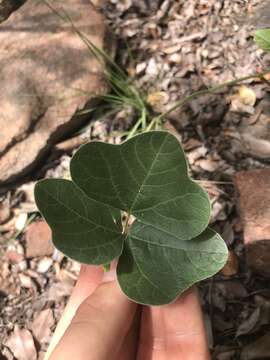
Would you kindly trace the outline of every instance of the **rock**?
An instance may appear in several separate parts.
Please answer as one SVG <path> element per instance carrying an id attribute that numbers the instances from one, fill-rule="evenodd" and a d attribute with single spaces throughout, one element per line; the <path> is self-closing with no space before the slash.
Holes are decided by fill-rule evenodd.
<path id="1" fill-rule="evenodd" d="M 37 266 L 37 271 L 38 273 L 42 273 L 42 274 L 46 273 L 53 264 L 53 260 L 49 257 L 44 257 L 44 258 L 40 260 Z"/>
<path id="2" fill-rule="evenodd" d="M 27 213 L 20 213 L 17 218 L 15 224 L 15 229 L 20 232 L 23 231 L 27 223 L 28 217 Z"/>
<path id="3" fill-rule="evenodd" d="M 26 232 L 26 257 L 29 258 L 34 257 L 49 256 L 53 254 L 54 248 L 51 239 L 52 235 L 49 227 L 45 221 L 38 221 L 38 222 L 31 223 Z"/>
<path id="4" fill-rule="evenodd" d="M 10 204 L 10 198 L 8 197 L 6 198 L 0 199 L 0 225 L 8 221 L 10 217 L 11 213 Z"/>
<path id="5" fill-rule="evenodd" d="M 72 29 L 70 24 L 62 20 L 43 3 L 29 0 L 7 20 L 0 25 L 0 65 L 1 69 L 0 80 L 1 89 L 0 100 L 1 111 L 0 116 L 0 184 L 11 182 L 30 171 L 48 152 L 56 142 L 63 140 L 86 121 L 87 114 L 78 114 L 78 111 L 93 106 L 98 95 L 102 95 L 107 89 L 107 84 L 103 76 L 102 66 L 91 53 L 84 42 Z M 68 0 L 64 2 L 58 0 L 53 2 L 53 7 L 59 11 L 64 3 L 64 10 L 68 13 L 76 27 L 84 33 L 87 38 L 100 48 L 104 48 L 106 33 L 103 18 L 88 1 L 80 0 Z"/>
<path id="6" fill-rule="evenodd" d="M 11 14 L 13 12 L 19 8 L 20 6 L 24 4 L 26 0 L 0 0 L 0 22 L 1 22 L 8 18 Z"/>
<path id="7" fill-rule="evenodd" d="M 239 208 L 243 223 L 244 229 L 244 242 L 246 246 L 247 262 L 251 269 L 264 275 L 270 276 L 270 221 L 270 169 L 262 169 L 236 173 L 235 181 L 240 197 L 240 204 Z"/>

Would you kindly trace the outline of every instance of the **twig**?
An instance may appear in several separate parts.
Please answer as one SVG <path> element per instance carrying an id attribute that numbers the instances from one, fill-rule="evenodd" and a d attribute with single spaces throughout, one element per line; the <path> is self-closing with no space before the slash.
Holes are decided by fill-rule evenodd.
<path id="1" fill-rule="evenodd" d="M 201 96 L 206 95 L 210 93 L 214 93 L 217 91 L 226 87 L 231 87 L 236 85 L 244 81 L 255 78 L 264 78 L 264 74 L 265 75 L 270 73 L 270 69 L 267 69 L 269 70 L 263 72 L 249 75 L 233 80 L 214 86 L 201 90 L 194 92 L 190 95 L 178 101 L 169 109 L 158 116 L 152 119 L 146 131 L 150 131 L 153 127 L 155 123 L 157 123 L 162 120 L 168 115 L 172 112 L 181 107 L 192 100 Z"/>

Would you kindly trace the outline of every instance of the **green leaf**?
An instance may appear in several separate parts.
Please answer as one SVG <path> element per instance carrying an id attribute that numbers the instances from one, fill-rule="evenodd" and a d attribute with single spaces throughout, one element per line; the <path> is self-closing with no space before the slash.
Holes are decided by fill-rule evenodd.
<path id="1" fill-rule="evenodd" d="M 70 257 L 80 262 L 90 264 L 107 264 L 122 253 L 124 238 L 122 234 L 120 212 L 98 203 L 90 199 L 71 181 L 58 179 L 46 179 L 38 182 L 35 188 L 35 196 L 37 205 L 46 220 L 52 229 L 54 245 L 61 251 Z"/>
<path id="2" fill-rule="evenodd" d="M 256 43 L 259 47 L 265 51 L 270 52 L 270 29 L 260 29 L 256 31 L 254 37 Z"/>
<path id="3" fill-rule="evenodd" d="M 171 302 L 186 289 L 197 282 L 213 275 L 221 269 L 227 258 L 227 249 L 225 243 L 213 230 L 207 229 L 210 213 L 210 203 L 206 192 L 188 176 L 187 164 L 183 150 L 175 137 L 168 133 L 159 131 L 141 134 L 119 145 L 115 145 L 93 142 L 80 148 L 71 161 L 71 173 L 73 181 L 54 179 L 40 181 L 36 186 L 35 193 L 37 205 L 52 229 L 54 245 L 67 255 L 83 263 L 98 264 L 107 264 L 120 255 L 117 271 L 119 283 L 125 294 L 135 301 L 144 304 L 159 305 Z M 130 215 L 134 215 L 137 219 L 125 235 L 123 235 L 120 210 L 125 211 Z"/>
<path id="4" fill-rule="evenodd" d="M 200 234 L 208 225 L 210 214 L 210 203 L 206 192 L 197 184 L 190 179 L 188 175 L 185 155 L 179 143 L 175 137 L 167 132 L 155 131 L 136 136 L 120 145 L 115 145 L 98 142 L 92 142 L 81 147 L 71 160 L 71 172 L 72 180 L 92 199 L 115 208 L 126 211 L 145 223 L 154 226 L 169 235 L 174 235 L 183 240 L 189 240 Z"/>
<path id="5" fill-rule="evenodd" d="M 224 242 L 219 235 L 210 229 L 206 229 L 201 235 L 189 241 L 182 241 L 155 228 L 137 221 L 132 226 L 117 267 L 118 281 L 123 291 L 128 297 L 137 302 L 142 304 L 161 305 L 171 302 L 182 292 L 195 283 L 211 276 L 218 272 L 225 265 L 227 258 L 227 248 Z"/>

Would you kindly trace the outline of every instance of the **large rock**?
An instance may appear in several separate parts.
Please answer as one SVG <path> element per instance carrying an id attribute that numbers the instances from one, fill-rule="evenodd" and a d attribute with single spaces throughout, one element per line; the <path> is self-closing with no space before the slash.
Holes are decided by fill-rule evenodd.
<path id="1" fill-rule="evenodd" d="M 12 12 L 13 12 L 19 8 L 26 0 L 0 0 L 0 22 L 1 22 L 8 18 Z"/>
<path id="2" fill-rule="evenodd" d="M 23 6 L 0 25 L 0 84 L 1 88 L 0 99 L 0 184 L 12 181 L 18 176 L 27 173 L 47 151 L 54 144 L 65 137 L 69 133 L 80 127 L 86 117 L 75 113 L 87 106 L 91 106 L 91 102 L 96 96 L 105 93 L 107 85 L 103 77 L 102 66 L 90 52 L 86 45 L 72 29 L 71 24 L 60 19 L 58 15 L 41 2 L 34 0 L 28 0 Z M 55 0 L 52 4 L 55 9 L 60 12 L 64 9 L 78 29 L 82 31 L 96 46 L 103 48 L 105 43 L 106 31 L 102 16 L 93 7 L 88 0 Z"/>
<path id="3" fill-rule="evenodd" d="M 264 275 L 270 276 L 270 169 L 260 169 L 262 170 L 243 171 L 236 174 L 235 181 L 240 197 L 240 211 L 244 227 L 244 242 L 246 246 L 247 262 L 250 268 Z"/>

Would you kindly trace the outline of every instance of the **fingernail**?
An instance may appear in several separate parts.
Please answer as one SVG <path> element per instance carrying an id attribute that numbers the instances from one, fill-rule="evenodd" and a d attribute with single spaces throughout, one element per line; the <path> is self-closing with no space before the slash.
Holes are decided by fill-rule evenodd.
<path id="1" fill-rule="evenodd" d="M 111 282 L 116 280 L 117 278 L 116 271 L 115 267 L 114 269 L 109 270 L 111 271 L 104 272 L 102 280 L 103 284 L 105 282 Z"/>

